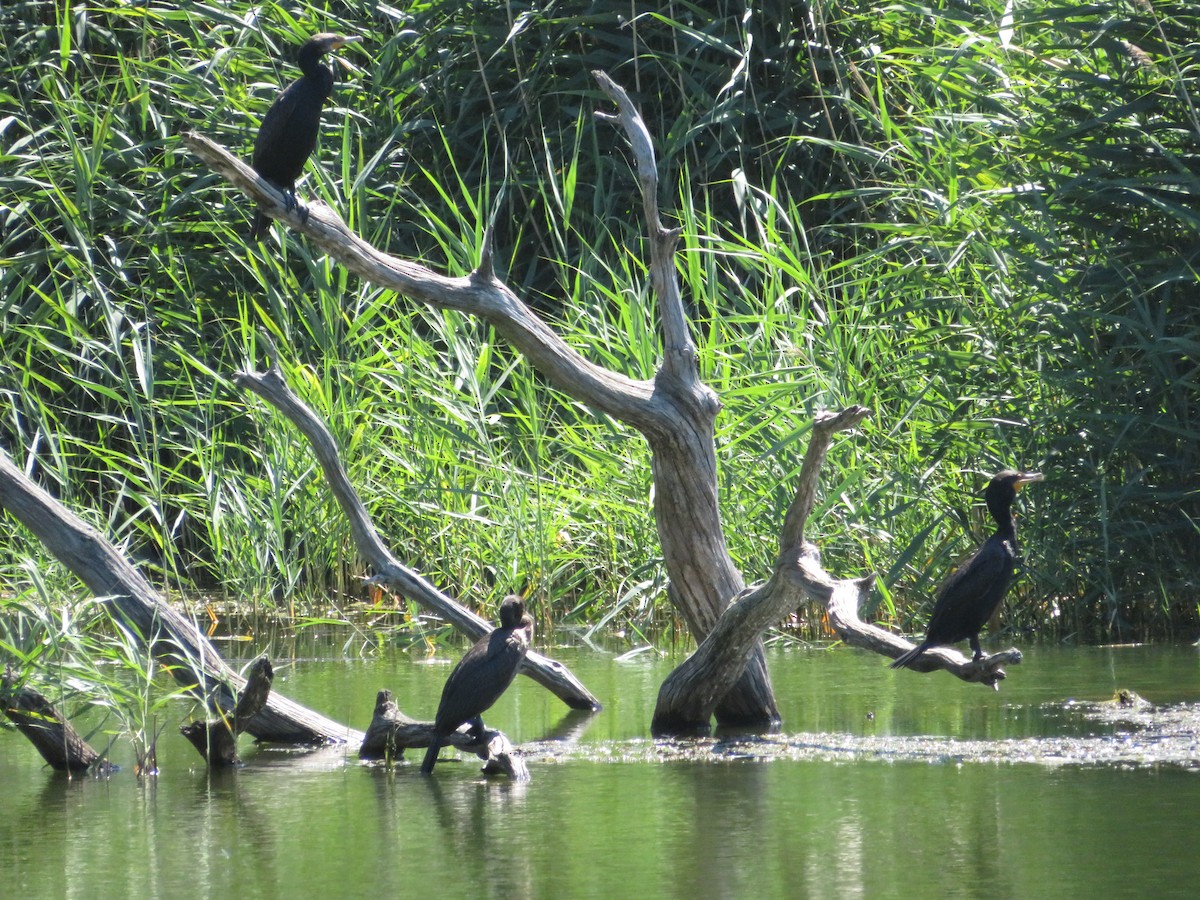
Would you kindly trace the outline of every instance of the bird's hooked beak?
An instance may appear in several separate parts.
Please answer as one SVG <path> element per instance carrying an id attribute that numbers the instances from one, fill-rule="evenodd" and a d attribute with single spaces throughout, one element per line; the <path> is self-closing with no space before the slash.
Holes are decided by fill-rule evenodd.
<path id="1" fill-rule="evenodd" d="M 1014 490 L 1019 491 L 1024 484 L 1035 482 L 1039 482 L 1044 480 L 1044 474 L 1036 472 L 1022 472 L 1013 483 Z"/>
<path id="2" fill-rule="evenodd" d="M 363 38 L 357 35 L 351 35 L 349 36 L 337 36 L 330 46 L 330 50 L 336 50 L 350 44 L 361 43 Z M 333 56 L 332 58 L 344 69 L 351 72 L 355 71 L 355 67 L 351 63 L 339 56 Z"/>

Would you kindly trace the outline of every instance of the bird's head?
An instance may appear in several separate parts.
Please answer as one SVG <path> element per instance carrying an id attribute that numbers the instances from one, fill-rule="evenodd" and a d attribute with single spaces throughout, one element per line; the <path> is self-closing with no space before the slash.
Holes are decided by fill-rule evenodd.
<path id="1" fill-rule="evenodd" d="M 297 58 L 300 69 L 307 75 L 315 75 L 321 59 L 325 54 L 350 44 L 360 42 L 362 37 L 354 35 L 347 36 L 334 33 L 323 32 L 315 34 L 301 46 Z M 338 58 L 339 62 L 345 63 Z"/>
<path id="2" fill-rule="evenodd" d="M 1035 472 L 1022 472 L 1011 470 L 1005 470 L 995 474 L 985 491 L 985 499 L 989 510 L 998 522 L 1006 521 L 1009 511 L 1018 491 L 1026 484 L 1043 480 L 1043 474 Z"/>
<path id="3" fill-rule="evenodd" d="M 529 618 L 526 614 L 523 599 L 517 594 L 506 596 L 500 606 L 500 623 L 502 628 L 521 628 Z"/>
<path id="4" fill-rule="evenodd" d="M 363 37 L 355 35 L 343 35 L 335 33 L 324 32 L 315 34 L 306 43 L 319 53 L 325 53 L 339 49 L 348 44 L 361 42 Z"/>

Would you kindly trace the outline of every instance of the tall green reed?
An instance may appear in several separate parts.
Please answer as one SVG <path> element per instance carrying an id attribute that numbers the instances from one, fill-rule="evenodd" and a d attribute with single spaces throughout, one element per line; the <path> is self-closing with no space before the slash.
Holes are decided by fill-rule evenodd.
<path id="1" fill-rule="evenodd" d="M 604 67 L 634 89 L 662 150 L 663 175 L 686 238 L 679 265 L 708 377 L 725 402 L 718 439 L 728 539 L 749 576 L 765 573 L 813 412 L 860 402 L 876 411 L 860 437 L 841 441 L 833 454 L 818 535 L 834 568 L 880 570 L 879 619 L 919 628 L 935 582 L 986 529 L 973 494 L 1003 465 L 1044 466 L 1050 480 L 1022 498 L 1028 572 L 1007 620 L 1016 628 L 1064 638 L 1179 633 L 1196 620 L 1186 600 L 1195 521 L 1193 255 L 1194 70 L 1185 48 L 1196 5 L 1138 4 L 1114 13 L 1038 5 L 1004 18 L 1004 5 L 820 4 L 803 17 L 741 16 L 735 7 L 648 9 L 628 28 L 610 27 L 620 4 L 512 8 L 488 18 L 447 1 L 370 22 L 351 8 L 305 5 L 77 8 L 33 1 L 1 12 L 39 25 L 1 29 L 0 195 L 0 371 L 5 445 L 169 584 L 287 608 L 312 591 L 358 600 L 361 566 L 309 454 L 290 427 L 230 386 L 233 369 L 258 362 L 261 331 L 280 344 L 290 380 L 342 440 L 351 475 L 388 540 L 441 585 L 480 605 L 509 590 L 531 590 L 541 617 L 653 631 L 671 626 L 650 514 L 646 451 L 637 437 L 549 390 L 482 322 L 421 309 L 349 277 L 278 226 L 260 247 L 246 247 L 247 204 L 178 150 L 177 131 L 194 126 L 243 151 L 278 86 L 296 75 L 288 57 L 301 35 L 326 27 L 368 34 L 366 57 L 346 53 L 318 154 L 300 194 L 322 198 L 377 244 L 461 274 L 477 261 L 484 224 L 495 215 L 500 269 L 592 359 L 642 378 L 654 373 L 658 351 L 636 196 L 616 131 L 590 118 L 599 101 L 587 69 Z M 2 526 L 14 560 L 40 552 Z"/>

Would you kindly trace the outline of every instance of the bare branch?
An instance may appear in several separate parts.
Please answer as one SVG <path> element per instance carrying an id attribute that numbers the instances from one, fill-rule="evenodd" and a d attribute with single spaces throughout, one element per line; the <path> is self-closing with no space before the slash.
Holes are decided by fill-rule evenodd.
<path id="1" fill-rule="evenodd" d="M 822 568 L 816 547 L 804 541 L 804 528 L 814 504 L 820 468 L 828 451 L 834 433 L 855 427 L 870 414 L 868 409 L 856 405 L 836 413 L 821 413 L 814 422 L 813 435 L 801 469 L 796 495 L 786 515 L 781 537 L 781 550 L 778 571 L 785 574 L 803 594 L 825 605 L 829 625 L 844 643 L 896 659 L 913 645 L 889 631 L 861 620 L 858 611 L 861 600 L 870 594 L 875 575 L 850 580 L 834 580 Z M 1015 648 L 974 662 L 951 648 L 933 648 L 912 667 L 918 671 L 946 670 L 963 680 L 997 687 L 999 681 L 1006 677 L 1002 665 L 1020 663 L 1022 655 Z"/>
<path id="2" fill-rule="evenodd" d="M 865 408 L 856 406 L 817 418 L 801 471 L 797 495 L 785 521 L 784 532 L 793 536 L 793 543 L 779 555 L 775 572 L 765 584 L 745 590 L 735 597 L 693 654 L 663 681 L 651 729 L 657 734 L 688 732 L 706 728 L 717 704 L 743 672 L 765 629 L 777 623 L 808 598 L 826 601 L 836 588 L 852 590 L 856 598 L 872 579 L 844 582 L 831 578 L 820 566 L 815 547 L 802 545 L 803 528 L 812 505 L 821 466 L 836 432 L 854 427 L 869 414 Z M 800 565 L 806 558 L 812 565 Z"/>
<path id="3" fill-rule="evenodd" d="M 242 161 L 208 138 L 193 132 L 183 132 L 182 141 L 211 168 L 261 204 L 265 214 L 282 219 L 351 272 L 368 281 L 437 308 L 452 309 L 485 318 L 531 362 L 555 387 L 600 411 L 644 429 L 659 426 L 664 413 L 653 397 L 653 384 L 634 380 L 594 364 L 579 354 L 487 270 L 491 267 L 485 255 L 483 267 L 468 277 L 447 277 L 419 264 L 383 253 L 354 234 L 332 210 L 320 203 L 309 204 L 307 217 L 284 209 L 283 196 Z"/>
<path id="4" fill-rule="evenodd" d="M 235 379 L 238 385 L 257 394 L 281 412 L 308 440 L 336 499 L 347 518 L 358 550 L 377 574 L 372 580 L 389 584 L 401 593 L 442 616 L 474 641 L 491 632 L 491 624 L 453 600 L 395 558 L 383 543 L 343 466 L 336 443 L 324 423 L 291 389 L 284 379 L 277 360 L 273 358 L 271 368 L 265 373 L 240 372 Z M 573 709 L 600 710 L 601 704 L 566 667 L 531 650 L 523 662 L 520 671 L 551 691 Z"/>
<path id="5" fill-rule="evenodd" d="M 234 693 L 244 685 L 244 679 L 226 663 L 200 630 L 166 602 L 131 564 L 98 531 L 71 512 L 16 468 L 7 455 L 0 451 L 0 507 L 24 525 L 103 602 L 110 604 L 117 616 L 148 643 L 151 652 L 168 663 L 180 684 L 195 686 L 196 696 L 231 715 L 236 703 Z M 277 694 L 271 694 L 266 707 L 247 724 L 246 730 L 261 740 L 312 744 L 360 740 L 361 734 Z"/>
<path id="6" fill-rule="evenodd" d="M 681 298 L 674 257 L 680 229 L 665 229 L 661 222 L 658 205 L 659 178 L 653 143 L 644 121 L 626 92 L 603 71 L 595 70 L 593 74 L 602 89 L 617 105 L 619 112 L 617 116 L 601 114 L 603 120 L 620 122 L 630 141 L 641 191 L 647 231 L 651 242 L 651 279 L 659 304 L 663 332 L 664 354 L 664 369 L 675 377 L 690 383 L 698 383 L 697 353 Z"/>
<path id="7" fill-rule="evenodd" d="M 804 528 L 813 507 L 821 468 L 835 433 L 855 427 L 871 413 L 866 407 L 853 406 L 836 413 L 826 411 L 818 414 L 813 424 L 813 434 L 801 468 L 796 495 L 785 517 L 780 540 L 781 554 L 804 544 Z"/>
<path id="8" fill-rule="evenodd" d="M 858 612 L 862 599 L 869 595 L 875 575 L 853 580 L 835 580 L 822 569 L 816 548 L 808 544 L 788 573 L 799 589 L 825 606 L 829 625 L 842 642 L 894 659 L 911 649 L 913 645 L 901 637 L 878 626 L 862 621 Z M 967 682 L 984 684 L 998 689 L 998 682 L 1006 677 L 1003 665 L 1021 663 L 1021 652 L 1012 648 L 975 661 L 948 647 L 935 647 L 926 651 L 912 667 L 915 671 L 928 672 L 942 669 Z"/>

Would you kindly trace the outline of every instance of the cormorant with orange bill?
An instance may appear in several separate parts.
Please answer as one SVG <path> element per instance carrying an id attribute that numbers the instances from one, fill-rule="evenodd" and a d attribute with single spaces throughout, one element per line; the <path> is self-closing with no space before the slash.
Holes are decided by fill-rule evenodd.
<path id="1" fill-rule="evenodd" d="M 1015 523 L 1011 511 L 1017 492 L 1024 484 L 1043 480 L 1041 473 L 1006 470 L 994 475 L 985 491 L 985 502 L 998 527 L 974 555 L 952 573 L 939 590 L 924 641 L 892 662 L 891 668 L 909 667 L 930 647 L 968 640 L 976 661 L 984 656 L 977 635 L 999 607 L 1013 579 L 1018 549 Z"/>
<path id="2" fill-rule="evenodd" d="M 422 765 L 422 772 L 429 775 L 434 769 L 443 738 L 454 732 L 464 723 L 471 722 L 471 733 L 478 740 L 482 740 L 484 731 L 482 713 L 491 707 L 511 684 L 531 644 L 533 633 L 533 619 L 526 613 L 522 597 L 510 595 L 502 601 L 500 608 L 500 627 L 473 645 L 454 668 L 445 684 L 434 722 L 435 736 L 428 749 Z"/>
<path id="3" fill-rule="evenodd" d="M 252 157 L 252 169 L 287 193 L 290 209 L 296 205 L 295 183 L 316 146 L 322 109 L 333 88 L 333 72 L 320 61 L 324 55 L 347 44 L 360 41 L 361 37 L 319 32 L 306 42 L 299 51 L 298 60 L 302 75 L 279 96 L 264 117 L 257 136 Z M 251 240 L 260 240 L 265 234 L 271 220 L 256 209 L 251 235 Z"/>

